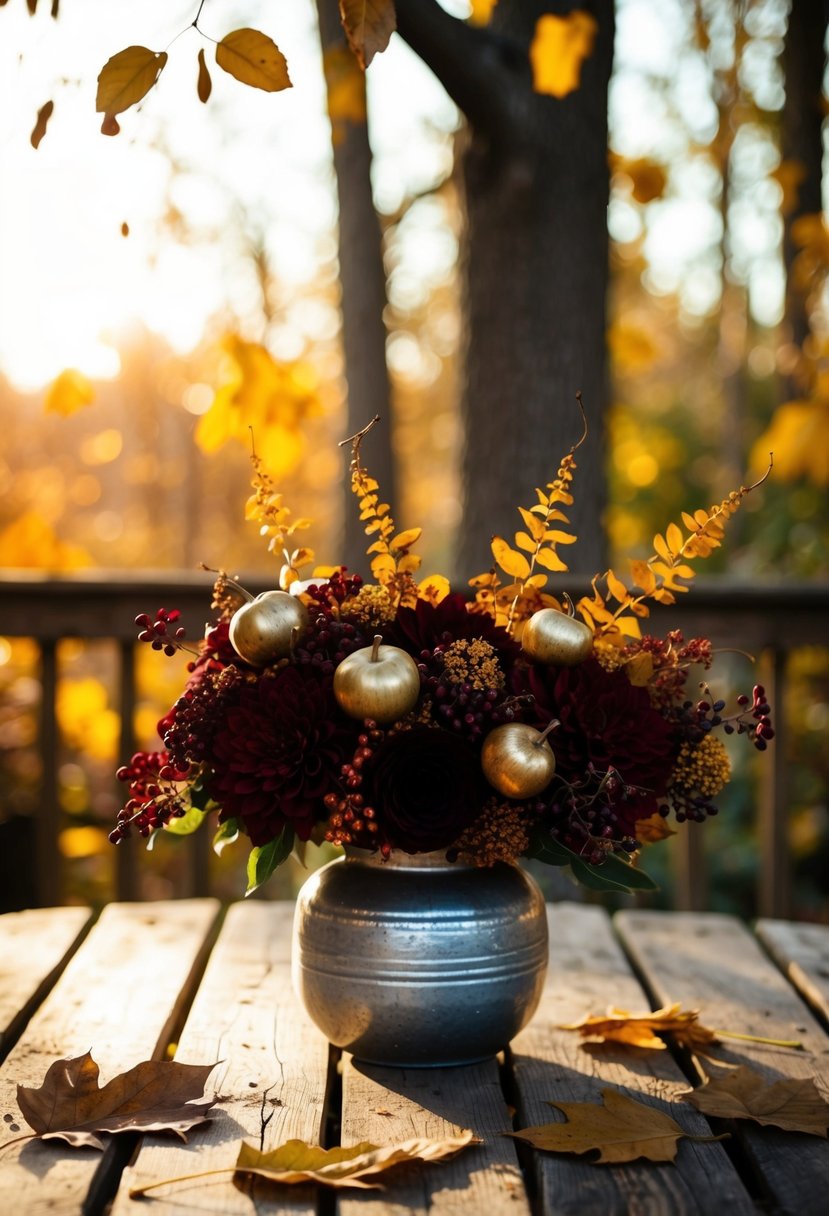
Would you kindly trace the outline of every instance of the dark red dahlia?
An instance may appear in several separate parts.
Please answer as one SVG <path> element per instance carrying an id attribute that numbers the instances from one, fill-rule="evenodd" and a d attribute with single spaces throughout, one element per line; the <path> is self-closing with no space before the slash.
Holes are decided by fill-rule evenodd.
<path id="1" fill-rule="evenodd" d="M 362 791 L 366 803 L 374 807 L 380 831 L 389 844 L 410 853 L 426 852 L 449 847 L 479 815 L 484 797 L 484 787 L 478 754 L 460 738 L 441 729 L 417 727 L 388 735 L 363 771 Z"/>
<path id="2" fill-rule="evenodd" d="M 330 683 L 309 667 L 288 666 L 262 675 L 256 682 L 238 683 L 206 760 L 213 771 L 207 785 L 210 796 L 222 807 L 221 819 L 239 818 L 254 845 L 263 845 L 275 838 L 288 823 L 302 840 L 308 839 L 315 821 L 324 817 L 323 795 L 335 788 L 340 767 L 354 748 L 354 727 L 346 723 L 333 698 Z"/>
<path id="3" fill-rule="evenodd" d="M 490 615 L 469 613 L 467 603 L 462 594 L 452 593 L 437 604 L 418 599 L 415 608 L 399 607 L 395 621 L 383 633 L 384 641 L 407 650 L 417 661 L 427 652 L 430 656 L 437 646 L 444 647 L 457 640 L 480 638 L 489 643 L 497 653 L 502 669 L 507 673 L 521 650 L 503 627 L 497 626 Z"/>
<path id="4" fill-rule="evenodd" d="M 583 782 L 591 764 L 601 775 L 612 769 L 618 774 L 622 784 L 611 788 L 621 830 L 635 835 L 635 822 L 656 812 L 668 785 L 680 742 L 675 727 L 653 706 L 646 688 L 633 686 L 622 670 L 606 671 L 592 658 L 574 667 L 523 667 L 514 673 L 517 690 L 535 697 L 526 717 L 545 725 L 554 717 L 561 723 L 548 738 L 556 757 L 558 775 L 568 782 Z"/>

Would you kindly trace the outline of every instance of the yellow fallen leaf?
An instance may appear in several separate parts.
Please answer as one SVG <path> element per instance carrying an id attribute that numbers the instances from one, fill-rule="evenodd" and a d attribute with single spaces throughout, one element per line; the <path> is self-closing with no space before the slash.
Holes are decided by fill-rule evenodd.
<path id="1" fill-rule="evenodd" d="M 243 1141 L 233 1171 L 235 1176 L 255 1176 L 274 1183 L 291 1184 L 318 1182 L 334 1188 L 351 1187 L 366 1189 L 380 1187 L 379 1182 L 365 1181 L 400 1165 L 448 1160 L 469 1146 L 481 1143 L 480 1139 L 467 1129 L 458 1135 L 440 1140 L 413 1138 L 395 1145 L 381 1147 L 366 1141 L 352 1146 L 327 1149 L 296 1139 L 290 1140 L 273 1150 L 265 1152 Z M 160 1181 L 130 1191 L 130 1198 L 140 1198 L 157 1187 L 230 1171 L 219 1169 Z"/>
<path id="2" fill-rule="evenodd" d="M 109 119 L 140 101 L 154 84 L 169 58 L 166 52 L 157 53 L 143 46 L 131 46 L 111 57 L 99 73 L 96 101 L 96 111 L 105 113 Z"/>
<path id="3" fill-rule="evenodd" d="M 673 1118 L 652 1106 L 641 1103 L 616 1090 L 608 1088 L 602 1091 L 603 1104 L 574 1102 L 549 1104 L 565 1114 L 567 1121 L 533 1127 L 509 1134 L 545 1151 L 577 1153 L 598 1152 L 594 1164 L 615 1164 L 628 1162 L 641 1158 L 656 1162 L 673 1161 L 676 1155 L 678 1140 L 683 1137 L 698 1140 L 710 1140 L 723 1138 L 691 1136 Z"/>
<path id="4" fill-rule="evenodd" d="M 588 1015 L 576 1023 L 560 1026 L 563 1030 L 578 1030 L 582 1038 L 597 1039 L 608 1042 L 618 1042 L 641 1048 L 663 1050 L 667 1046 L 658 1033 L 672 1033 L 678 1043 L 696 1051 L 703 1051 L 719 1041 L 715 1033 L 698 1022 L 699 1011 L 694 1010 L 682 1011 L 679 1002 L 655 1011 L 637 1014 L 622 1009 L 610 1008 L 606 1015 Z"/>
<path id="5" fill-rule="evenodd" d="M 823 1097 L 812 1079 L 786 1079 L 770 1083 L 759 1073 L 747 1066 L 741 1066 L 722 1076 L 711 1078 L 700 1088 L 682 1096 L 704 1114 L 719 1118 L 748 1119 L 758 1123 L 826 1138 L 829 1130 L 829 1104 Z"/>
<path id="6" fill-rule="evenodd" d="M 562 98 L 579 88 L 582 63 L 592 52 L 598 27 L 595 17 L 582 10 L 575 9 L 564 17 L 549 14 L 539 17 L 529 51 L 534 91 Z"/>
<path id="7" fill-rule="evenodd" d="M 60 373 L 47 390 L 44 402 L 44 411 L 70 416 L 85 406 L 91 404 L 96 396 L 92 382 L 81 372 L 74 368 L 67 368 Z"/>
<path id="8" fill-rule="evenodd" d="M 285 57 L 270 37 L 257 30 L 249 28 L 241 28 L 228 34 L 216 45 L 216 59 L 217 65 L 242 83 L 270 92 L 280 91 L 292 87 Z"/>

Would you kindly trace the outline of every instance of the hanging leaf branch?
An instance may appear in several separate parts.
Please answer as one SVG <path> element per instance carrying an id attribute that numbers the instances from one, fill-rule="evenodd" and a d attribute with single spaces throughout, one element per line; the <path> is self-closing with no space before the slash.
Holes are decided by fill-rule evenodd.
<path id="1" fill-rule="evenodd" d="M 654 552 L 648 560 L 630 560 L 630 586 L 611 569 L 592 580 L 592 596 L 582 598 L 576 608 L 599 636 L 614 633 L 636 638 L 641 636 L 639 619 L 650 615 L 647 599 L 664 604 L 676 603 L 676 594 L 687 592 L 696 572 L 687 562 L 707 557 L 722 544 L 726 522 L 739 508 L 744 498 L 767 479 L 773 467 L 773 452 L 765 474 L 752 485 L 742 486 L 707 511 L 700 509 L 692 514 L 683 511 L 681 518 L 684 528 L 676 523 L 669 524 L 665 532 L 656 534 L 653 539 Z"/>
<path id="2" fill-rule="evenodd" d="M 369 423 L 354 435 L 341 442 L 340 446 L 351 445 L 351 460 L 350 467 L 351 489 L 358 500 L 361 520 L 365 526 L 365 534 L 377 537 L 368 548 L 373 576 L 389 592 L 393 606 L 413 604 L 418 597 L 418 590 L 413 578 L 421 563 L 421 557 L 409 551 L 421 537 L 422 529 L 414 528 L 397 533 L 389 504 L 380 500 L 379 483 L 367 473 L 360 460 L 360 447 L 365 436 L 380 419 L 378 414 Z"/>

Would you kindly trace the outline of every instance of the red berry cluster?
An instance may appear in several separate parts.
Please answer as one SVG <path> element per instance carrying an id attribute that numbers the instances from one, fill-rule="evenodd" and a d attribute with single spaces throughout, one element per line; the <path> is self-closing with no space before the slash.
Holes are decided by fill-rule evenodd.
<path id="1" fill-rule="evenodd" d="M 171 634 L 170 629 L 180 618 L 181 614 L 177 609 L 170 610 L 159 608 L 153 621 L 148 614 L 142 613 L 135 617 L 135 623 L 141 630 L 138 635 L 138 640 L 150 644 L 154 650 L 162 650 L 169 656 L 173 655 L 181 648 L 186 635 L 184 627 L 178 627 Z"/>
<path id="2" fill-rule="evenodd" d="M 243 678 L 240 670 L 231 664 L 219 671 L 206 673 L 201 680 L 190 685 L 174 704 L 172 708 L 159 725 L 159 732 L 173 764 L 182 770 L 191 764 L 199 764 L 208 758 L 216 732 L 223 722 L 228 698 Z"/>
<path id="3" fill-rule="evenodd" d="M 149 753 L 141 752 L 135 754 L 128 765 L 121 766 L 116 774 L 117 779 L 129 784 L 130 798 L 118 813 L 116 826 L 109 835 L 110 842 L 115 844 L 130 836 L 133 826 L 143 838 L 172 819 L 182 817 L 188 809 L 177 787 L 177 783 L 187 780 L 190 773 L 189 765 L 181 769 L 171 763 L 167 751 Z"/>
<path id="4" fill-rule="evenodd" d="M 363 767 L 372 757 L 377 746 L 385 737 L 385 732 L 378 728 L 376 723 L 368 718 L 364 723 L 364 731 L 358 736 L 357 747 L 351 760 L 341 766 L 341 782 L 344 787 L 342 793 L 328 792 L 323 801 L 329 814 L 325 840 L 338 845 L 353 845 L 373 849 L 377 849 L 379 828 L 376 819 L 376 810 L 367 804 L 361 791 Z M 383 841 L 380 845 L 381 854 L 387 858 L 391 850 L 389 845 Z"/>

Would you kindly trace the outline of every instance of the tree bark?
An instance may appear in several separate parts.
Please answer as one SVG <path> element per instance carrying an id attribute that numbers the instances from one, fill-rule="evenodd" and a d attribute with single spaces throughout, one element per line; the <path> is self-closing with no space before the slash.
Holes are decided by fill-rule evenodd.
<path id="1" fill-rule="evenodd" d="M 466 330 L 465 375 L 462 402 L 465 442 L 463 469 L 464 509 L 457 556 L 457 575 L 466 577 L 488 566 L 492 534 L 511 534 L 521 524 L 515 507 L 535 502 L 534 488 L 554 480 L 559 461 L 582 433 L 575 393 L 582 391 L 590 426 L 589 439 L 579 452 L 571 523 L 580 543 L 561 555 L 575 572 L 592 572 L 606 567 L 605 545 L 601 522 L 605 502 L 603 420 L 606 405 L 605 308 L 608 268 L 607 90 L 611 67 L 614 25 L 612 0 L 597 0 L 591 7 L 599 26 L 593 55 L 584 62 L 580 89 L 561 100 L 533 92 L 528 50 L 537 18 L 545 12 L 569 12 L 573 5 L 562 0 L 501 0 L 487 28 L 474 30 L 444 13 L 430 0 L 398 0 L 398 29 L 439 78 L 468 119 L 468 143 L 462 162 L 467 229 L 461 267 Z"/>
<path id="2" fill-rule="evenodd" d="M 804 174 L 797 190 L 797 201 L 784 218 L 783 256 L 786 273 L 786 322 L 790 332 L 790 341 L 800 348 L 809 333 L 809 320 L 804 293 L 794 284 L 791 269 L 798 250 L 791 236 L 792 224 L 802 215 L 822 212 L 823 102 L 823 77 L 825 65 L 824 40 L 829 12 L 827 0 L 792 0 L 783 54 L 785 82 L 785 100 L 782 119 L 781 148 L 783 161 L 797 162 Z M 790 383 L 784 387 L 786 395 L 792 395 L 796 387 Z"/>
<path id="3" fill-rule="evenodd" d="M 361 446 L 363 462 L 380 484 L 382 497 L 395 512 L 396 495 L 389 379 L 385 354 L 386 332 L 383 318 L 386 301 L 386 280 L 383 259 L 381 230 L 372 195 L 370 174 L 372 157 L 366 123 L 350 120 L 337 122 L 332 144 L 339 206 L 339 256 L 343 344 L 347 393 L 347 419 L 345 435 L 354 434 L 379 413 L 383 424 L 373 428 Z M 346 472 L 343 514 L 344 536 L 341 548 L 342 560 L 352 572 L 365 570 L 367 541 Z M 339 16 L 337 0 L 316 0 L 323 55 L 341 50 L 352 62 Z M 348 452 L 343 453 L 347 471 Z M 360 88 L 366 84 L 360 75 Z"/>

